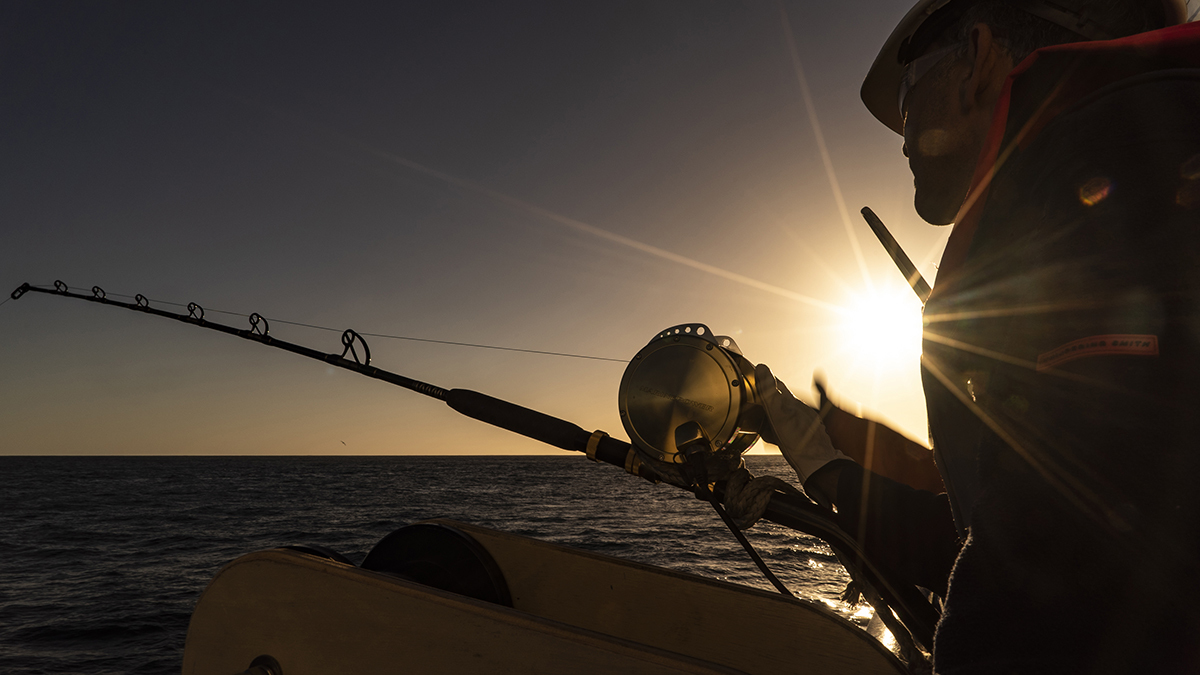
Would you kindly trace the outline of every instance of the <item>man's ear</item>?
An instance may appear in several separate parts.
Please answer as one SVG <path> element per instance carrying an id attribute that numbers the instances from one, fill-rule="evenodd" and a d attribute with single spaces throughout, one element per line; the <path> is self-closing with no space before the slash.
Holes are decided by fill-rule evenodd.
<path id="1" fill-rule="evenodd" d="M 1007 52 L 995 38 L 989 25 L 982 23 L 976 23 L 971 30 L 968 40 L 966 60 L 971 69 L 961 81 L 959 94 L 960 104 L 964 113 L 981 106 L 990 112 L 1006 78 L 1013 65 Z"/>

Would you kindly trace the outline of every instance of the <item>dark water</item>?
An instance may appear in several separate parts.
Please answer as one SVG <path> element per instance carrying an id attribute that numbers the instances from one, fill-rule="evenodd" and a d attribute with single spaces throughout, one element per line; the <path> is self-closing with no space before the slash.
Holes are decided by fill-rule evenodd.
<path id="1" fill-rule="evenodd" d="M 359 562 L 380 538 L 401 526 L 432 517 L 447 517 L 607 554 L 762 588 L 770 588 L 709 506 L 670 486 L 653 485 L 577 456 L 550 457 L 181 457 L 163 458 L 0 457 L 0 674 L 179 673 L 189 616 L 196 599 L 221 566 L 244 553 L 289 544 L 321 544 Z M 767 523 L 750 530 L 750 538 L 778 576 L 797 594 L 833 602 L 848 579 L 825 545 L 808 536 Z M 749 457 L 752 472 L 792 476 L 780 457 Z"/>

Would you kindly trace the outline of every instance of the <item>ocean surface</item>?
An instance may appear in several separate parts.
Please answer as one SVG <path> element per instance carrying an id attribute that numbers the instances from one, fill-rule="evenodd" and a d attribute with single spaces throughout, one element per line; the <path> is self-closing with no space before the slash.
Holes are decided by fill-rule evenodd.
<path id="1" fill-rule="evenodd" d="M 768 590 L 772 589 L 709 505 L 671 486 L 650 484 L 577 455 L 519 457 L 0 457 L 0 672 L 6 675 L 59 674 L 179 674 L 190 613 L 200 594 L 221 567 L 244 553 L 291 544 L 316 544 L 336 550 L 358 564 L 377 541 L 395 529 L 429 518 L 446 517 L 597 552 Z M 769 566 L 795 594 L 826 603 L 850 617 L 854 611 L 836 601 L 848 578 L 826 545 L 812 537 L 763 522 L 747 533 Z M 795 479 L 780 456 L 747 456 L 751 472 Z M 865 625 L 868 609 L 852 616 Z"/>

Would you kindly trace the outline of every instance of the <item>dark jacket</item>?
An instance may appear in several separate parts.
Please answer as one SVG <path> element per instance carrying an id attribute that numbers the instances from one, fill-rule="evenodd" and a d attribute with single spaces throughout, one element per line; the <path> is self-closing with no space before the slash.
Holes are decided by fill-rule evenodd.
<path id="1" fill-rule="evenodd" d="M 975 178 L 974 187 L 940 265 L 937 285 L 926 307 L 922 368 L 934 449 L 949 495 L 937 497 L 852 471 L 843 472 L 838 494 L 844 528 L 865 533 L 865 544 L 911 580 L 938 591 L 956 547 L 947 520 L 950 513 L 965 544 L 952 565 L 944 616 L 934 645 L 937 672 L 1200 672 L 1200 442 L 1200 25 L 1191 24 L 1108 42 L 1062 45 L 1038 51 L 1014 70 Z M 867 500 L 854 492 L 868 485 Z"/>

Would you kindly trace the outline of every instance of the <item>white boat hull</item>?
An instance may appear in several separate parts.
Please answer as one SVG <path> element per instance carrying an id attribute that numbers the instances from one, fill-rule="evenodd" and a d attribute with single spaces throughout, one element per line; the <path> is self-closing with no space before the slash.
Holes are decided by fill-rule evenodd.
<path id="1" fill-rule="evenodd" d="M 231 675 L 245 671 L 256 658 L 267 654 L 277 660 L 283 675 L 397 673 L 752 673 L 888 674 L 905 673 L 899 661 L 873 637 L 821 605 L 741 586 L 450 521 L 433 521 L 462 530 L 485 548 L 499 566 L 512 598 L 512 608 L 474 599 L 296 551 L 279 549 L 253 553 L 235 560 L 220 571 L 199 600 L 190 623 L 184 657 L 183 675 Z"/>

